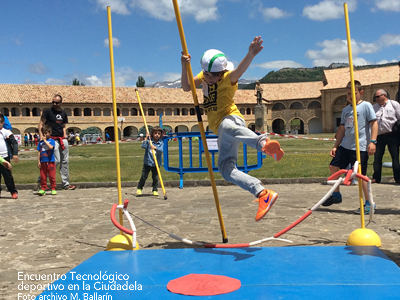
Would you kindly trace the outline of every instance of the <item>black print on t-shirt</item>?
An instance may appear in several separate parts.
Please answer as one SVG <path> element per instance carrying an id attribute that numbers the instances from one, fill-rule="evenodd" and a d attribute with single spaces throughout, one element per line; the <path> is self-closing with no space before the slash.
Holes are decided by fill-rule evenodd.
<path id="1" fill-rule="evenodd" d="M 217 84 L 215 84 L 211 86 L 208 86 L 208 97 L 204 95 L 204 101 L 203 106 L 204 104 L 204 109 L 206 113 L 210 111 L 217 111 Z"/>

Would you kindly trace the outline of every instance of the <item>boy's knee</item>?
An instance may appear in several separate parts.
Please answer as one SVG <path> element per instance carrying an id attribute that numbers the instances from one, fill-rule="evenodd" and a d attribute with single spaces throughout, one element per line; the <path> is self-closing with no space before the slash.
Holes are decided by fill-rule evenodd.
<path id="1" fill-rule="evenodd" d="M 329 164 L 329 169 L 331 173 L 332 174 L 333 174 L 340 170 L 340 168 L 336 166 L 330 165 Z"/>

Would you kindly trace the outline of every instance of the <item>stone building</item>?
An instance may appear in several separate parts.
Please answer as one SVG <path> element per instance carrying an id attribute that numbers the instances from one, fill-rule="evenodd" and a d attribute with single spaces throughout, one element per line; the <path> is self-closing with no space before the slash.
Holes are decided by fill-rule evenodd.
<path id="1" fill-rule="evenodd" d="M 61 94 L 63 98 L 63 108 L 67 113 L 69 117 L 68 131 L 78 132 L 89 127 L 97 127 L 104 135 L 107 131 L 114 140 L 114 119 L 111 87 L 75 86 L 0 84 L 0 108 L 2 113 L 9 117 L 15 134 L 33 133 L 37 128 L 42 111 L 50 106 L 53 94 Z M 346 92 L 345 87 L 350 77 L 348 68 L 325 70 L 324 80 L 320 82 L 310 82 L 271 84 L 262 84 L 264 98 L 268 99 L 271 103 L 266 104 L 268 109 L 267 122 L 269 131 L 278 133 L 296 130 L 301 134 L 325 132 L 335 132 L 340 120 L 340 113 L 346 104 Z M 161 115 L 163 126 L 175 132 L 199 131 L 197 119 L 193 103 L 192 94 L 184 92 L 180 89 L 146 88 L 138 88 L 147 123 L 153 126 L 159 124 Z M 136 138 L 138 131 L 143 125 L 143 120 L 134 88 L 118 87 L 116 91 L 116 109 L 119 119 L 118 126 L 119 134 L 126 138 Z M 354 71 L 355 79 L 360 80 L 365 89 L 364 99 L 372 103 L 374 92 L 380 88 L 386 89 L 393 100 L 398 94 L 399 66 L 391 66 L 359 71 Z M 257 103 L 253 90 L 238 90 L 235 95 L 235 101 L 249 128 L 254 129 L 255 125 L 254 108 Z M 202 94 L 200 88 L 196 93 L 200 103 L 202 103 Z M 207 116 L 203 114 L 203 124 L 207 125 Z"/>

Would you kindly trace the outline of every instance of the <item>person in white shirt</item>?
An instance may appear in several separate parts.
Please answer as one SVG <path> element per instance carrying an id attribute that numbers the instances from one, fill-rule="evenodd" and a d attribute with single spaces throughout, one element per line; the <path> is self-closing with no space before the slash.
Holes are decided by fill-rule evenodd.
<path id="1" fill-rule="evenodd" d="M 376 114 L 378 125 L 378 133 L 376 147 L 376 151 L 374 155 L 374 161 L 373 165 L 374 171 L 372 178 L 373 183 L 381 183 L 382 165 L 382 159 L 384 155 L 386 146 L 387 146 L 392 159 L 392 165 L 395 182 L 400 184 L 400 174 L 399 153 L 400 139 L 392 133 L 392 128 L 395 123 L 400 117 L 400 104 L 396 101 L 388 99 L 388 94 L 384 89 L 380 89 L 375 93 L 374 98 L 377 103 L 373 105 L 374 110 Z"/>

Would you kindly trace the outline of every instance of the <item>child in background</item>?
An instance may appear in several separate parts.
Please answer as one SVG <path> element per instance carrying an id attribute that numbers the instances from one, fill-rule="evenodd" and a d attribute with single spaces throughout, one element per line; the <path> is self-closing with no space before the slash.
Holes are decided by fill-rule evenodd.
<path id="1" fill-rule="evenodd" d="M 0 173 L 4 178 L 5 184 L 8 190 L 11 194 L 13 199 L 18 199 L 18 193 L 16 189 L 13 177 L 11 171 L 10 159 L 12 159 L 16 164 L 19 160 L 18 153 L 18 143 L 13 134 L 10 130 L 3 128 L 5 120 L 4 115 L 0 113 L 0 158 L 1 156 L 0 163 Z"/>
<path id="2" fill-rule="evenodd" d="M 49 177 L 51 188 L 51 195 L 57 195 L 56 188 L 56 169 L 54 149 L 55 147 L 55 139 L 50 138 L 52 131 L 51 126 L 47 125 L 43 125 L 41 129 L 43 138 L 38 144 L 37 151 L 38 149 L 38 167 L 40 170 L 40 182 L 41 188 L 38 192 L 38 195 L 42 196 L 45 195 L 45 191 L 47 188 L 47 177 Z"/>
<path id="3" fill-rule="evenodd" d="M 161 127 L 156 126 L 151 129 L 151 134 L 152 144 L 151 146 L 149 140 L 151 135 L 147 134 L 141 146 L 145 150 L 144 159 L 144 163 L 141 177 L 138 183 L 136 195 L 142 195 L 142 190 L 148 177 L 149 172 L 152 172 L 153 185 L 152 190 L 154 196 L 159 196 L 158 189 L 159 178 L 153 155 L 152 150 L 155 150 L 156 154 L 157 161 L 160 161 L 161 155 L 163 151 L 163 143 L 161 139 L 163 135 L 163 131 Z"/>
<path id="4" fill-rule="evenodd" d="M 201 68 L 203 69 L 194 79 L 194 83 L 196 87 L 202 85 L 204 100 L 203 105 L 207 116 L 210 129 L 218 136 L 218 146 L 219 150 L 218 165 L 219 171 L 224 179 L 235 184 L 248 191 L 258 198 L 259 206 L 255 219 L 256 221 L 260 221 L 267 213 L 277 199 L 278 194 L 271 190 L 264 189 L 260 180 L 238 170 L 236 166 L 238 156 L 239 144 L 242 142 L 255 149 L 262 151 L 271 156 L 278 162 L 284 154 L 278 141 L 268 139 L 266 135 L 258 135 L 252 131 L 247 127 L 243 117 L 239 111 L 233 100 L 236 91 L 238 87 L 238 81 L 242 75 L 247 69 L 256 55 L 263 49 L 261 37 L 255 37 L 249 47 L 247 54 L 235 69 L 231 62 L 228 62 L 225 54 L 220 51 L 212 49 L 205 52 L 201 58 Z M 186 64 L 190 62 L 191 56 L 182 55 L 181 59 L 182 67 L 181 83 L 184 91 L 190 91 L 191 89 L 188 79 Z"/>

